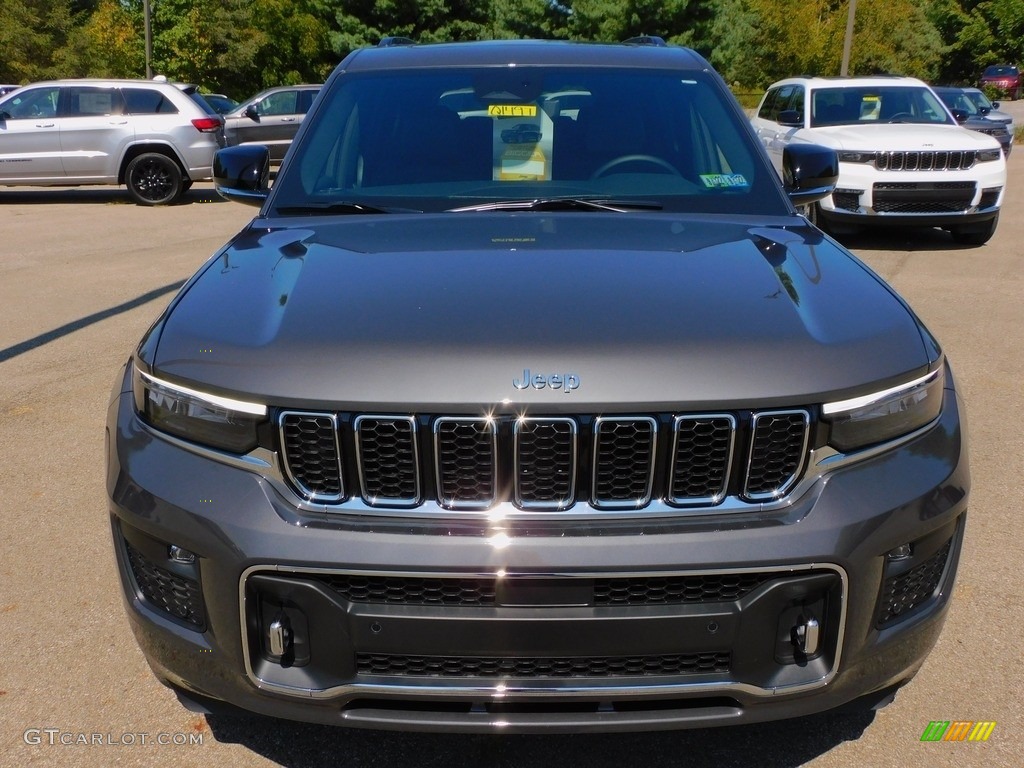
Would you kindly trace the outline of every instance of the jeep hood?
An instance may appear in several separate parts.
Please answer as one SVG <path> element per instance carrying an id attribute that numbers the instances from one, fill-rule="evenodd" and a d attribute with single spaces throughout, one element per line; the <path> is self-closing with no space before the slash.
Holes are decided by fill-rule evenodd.
<path id="1" fill-rule="evenodd" d="M 737 218 L 723 221 L 644 213 L 507 214 L 451 213 L 305 219 L 281 229 L 279 220 L 257 219 L 186 285 L 140 347 L 140 355 L 158 375 L 212 391 L 276 405 L 398 410 L 541 406 L 554 411 L 580 407 L 701 407 L 812 403 L 922 371 L 938 353 L 912 313 L 882 281 L 842 249 L 794 217 L 789 228 L 768 228 Z M 516 388 L 525 376 L 565 377 L 577 376 L 578 389 Z"/>
<path id="2" fill-rule="evenodd" d="M 929 125 L 906 123 L 883 123 L 885 122 L 815 128 L 804 131 L 804 138 L 809 142 L 823 144 L 837 150 L 900 151 L 959 151 L 998 148 L 999 144 L 993 137 L 955 125 Z"/>

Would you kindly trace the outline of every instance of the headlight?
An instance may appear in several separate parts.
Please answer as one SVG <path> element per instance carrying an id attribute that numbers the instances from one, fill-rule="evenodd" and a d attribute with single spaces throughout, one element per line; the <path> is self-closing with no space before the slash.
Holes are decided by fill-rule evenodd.
<path id="1" fill-rule="evenodd" d="M 899 386 L 854 399 L 824 404 L 822 408 L 823 418 L 831 424 L 829 443 L 838 450 L 849 451 L 900 437 L 928 424 L 938 417 L 942 406 L 944 382 L 943 368 L 923 377 Z"/>
<path id="2" fill-rule="evenodd" d="M 142 418 L 154 428 L 187 440 L 236 453 L 246 453 L 257 446 L 257 428 L 267 417 L 266 405 L 237 400 L 195 390 L 162 380 L 134 368 L 133 385 L 136 409 Z"/>
<path id="3" fill-rule="evenodd" d="M 1000 148 L 982 150 L 978 151 L 977 156 L 978 162 L 995 161 L 1002 158 L 1002 149 Z"/>
<path id="4" fill-rule="evenodd" d="M 876 152 L 860 151 L 838 151 L 837 154 L 839 162 L 860 163 L 871 163 L 875 161 L 876 157 Z"/>

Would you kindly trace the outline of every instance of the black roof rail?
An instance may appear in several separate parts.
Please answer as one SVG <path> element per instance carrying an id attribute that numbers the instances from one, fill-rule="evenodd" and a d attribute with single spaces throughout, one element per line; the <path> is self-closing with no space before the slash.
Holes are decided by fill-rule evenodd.
<path id="1" fill-rule="evenodd" d="M 643 45 L 663 47 L 668 47 L 666 42 L 661 36 L 641 35 L 624 40 L 622 44 L 633 45 Z"/>
<path id="2" fill-rule="evenodd" d="M 416 41 L 406 37 L 396 36 L 386 36 L 381 39 L 377 45 L 377 47 L 387 47 L 411 45 L 416 45 Z"/>

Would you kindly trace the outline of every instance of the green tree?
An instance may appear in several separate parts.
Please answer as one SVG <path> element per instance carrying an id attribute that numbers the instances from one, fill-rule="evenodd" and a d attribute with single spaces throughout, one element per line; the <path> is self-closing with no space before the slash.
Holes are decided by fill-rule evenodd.
<path id="1" fill-rule="evenodd" d="M 0 0 L 0 61 L 0 82 L 22 83 L 65 76 L 65 72 L 55 59 L 54 52 L 63 49 L 67 42 L 69 33 L 74 29 L 79 18 L 73 10 L 71 0 Z"/>

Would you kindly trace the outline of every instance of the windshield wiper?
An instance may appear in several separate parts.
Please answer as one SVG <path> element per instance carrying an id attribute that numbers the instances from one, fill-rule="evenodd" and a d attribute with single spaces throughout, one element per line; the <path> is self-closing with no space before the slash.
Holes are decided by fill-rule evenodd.
<path id="1" fill-rule="evenodd" d="M 278 213 L 284 215 L 313 214 L 377 214 L 400 213 L 422 213 L 418 210 L 398 208 L 382 208 L 349 201 L 334 201 L 321 203 L 313 202 L 295 206 L 281 206 L 274 208 Z"/>
<path id="2" fill-rule="evenodd" d="M 653 201 L 558 197 L 559 198 L 542 198 L 530 200 L 515 200 L 486 203 L 450 209 L 449 212 L 476 212 L 499 211 L 587 211 L 626 212 L 630 210 L 660 210 L 664 207 L 659 203 Z"/>

